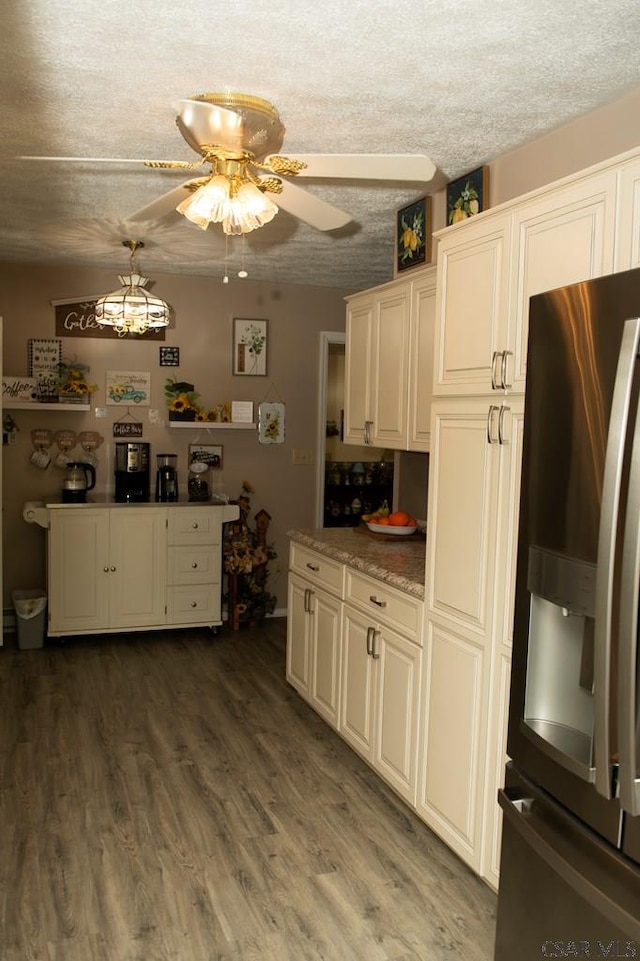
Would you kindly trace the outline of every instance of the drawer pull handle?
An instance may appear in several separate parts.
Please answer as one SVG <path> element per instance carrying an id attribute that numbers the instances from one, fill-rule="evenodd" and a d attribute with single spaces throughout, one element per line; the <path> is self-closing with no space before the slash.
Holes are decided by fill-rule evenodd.
<path id="1" fill-rule="evenodd" d="M 307 561 L 306 566 L 306 567 L 315 572 L 318 572 L 320 569 L 318 565 L 314 565 L 308 562 Z"/>
<path id="2" fill-rule="evenodd" d="M 370 595 L 370 601 L 376 605 L 382 608 L 384 608 L 387 606 L 387 602 L 385 601 L 378 600 L 375 595 Z"/>

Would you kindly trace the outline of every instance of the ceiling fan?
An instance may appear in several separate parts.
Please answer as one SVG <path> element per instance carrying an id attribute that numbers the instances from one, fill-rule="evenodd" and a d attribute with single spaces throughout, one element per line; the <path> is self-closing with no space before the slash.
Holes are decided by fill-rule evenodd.
<path id="1" fill-rule="evenodd" d="M 30 157 L 22 159 L 108 163 L 136 163 L 153 168 L 193 171 L 208 165 L 208 173 L 185 182 L 129 216 L 128 221 L 155 221 L 176 210 L 205 230 L 212 223 L 221 223 L 226 234 L 245 233 L 270 221 L 278 209 L 268 195 L 277 195 L 280 207 L 319 230 L 328 231 L 343 227 L 353 219 L 349 214 L 293 184 L 290 178 L 405 181 L 427 183 L 435 173 L 435 165 L 424 155 L 382 155 L 371 154 L 299 155 L 294 159 L 278 154 L 284 140 L 285 128 L 275 107 L 267 101 L 252 95 L 228 92 L 199 94 L 179 102 L 176 124 L 188 145 L 200 156 L 196 161 L 127 160 L 111 158 Z"/>

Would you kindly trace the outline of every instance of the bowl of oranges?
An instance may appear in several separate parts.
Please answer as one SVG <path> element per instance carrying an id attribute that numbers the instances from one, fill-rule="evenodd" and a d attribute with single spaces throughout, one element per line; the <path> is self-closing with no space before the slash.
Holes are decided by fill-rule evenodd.
<path id="1" fill-rule="evenodd" d="M 375 533 L 396 536 L 407 536 L 413 534 L 417 529 L 417 523 L 416 519 L 405 511 L 397 510 L 386 515 L 382 514 L 373 514 L 363 518 L 369 530 Z"/>

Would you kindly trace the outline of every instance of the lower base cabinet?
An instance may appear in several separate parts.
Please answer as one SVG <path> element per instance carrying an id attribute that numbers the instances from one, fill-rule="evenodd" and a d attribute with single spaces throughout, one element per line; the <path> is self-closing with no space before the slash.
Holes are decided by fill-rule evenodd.
<path id="1" fill-rule="evenodd" d="M 234 505 L 183 507 L 148 506 L 92 507 L 79 505 L 51 509 L 48 533 L 48 634 L 58 636 L 185 626 L 215 626 L 221 623 L 221 564 L 222 522 L 238 517 L 238 508 Z"/>
<path id="2" fill-rule="evenodd" d="M 343 618 L 342 697 L 340 731 L 345 740 L 373 766 L 390 785 L 410 804 L 415 804 L 416 782 L 417 722 L 421 660 L 422 652 L 418 646 L 375 618 L 345 604 Z"/>

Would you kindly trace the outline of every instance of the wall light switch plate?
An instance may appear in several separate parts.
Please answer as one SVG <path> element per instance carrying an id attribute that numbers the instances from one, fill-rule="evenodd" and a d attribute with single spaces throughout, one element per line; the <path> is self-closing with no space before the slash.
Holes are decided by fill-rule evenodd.
<path id="1" fill-rule="evenodd" d="M 310 448 L 293 448 L 292 462 L 294 466 L 309 466 L 313 465 L 313 450 Z"/>
<path id="2" fill-rule="evenodd" d="M 95 417 L 98 418 L 105 418 L 107 413 L 107 412 L 105 407 L 96 407 L 95 410 Z"/>

